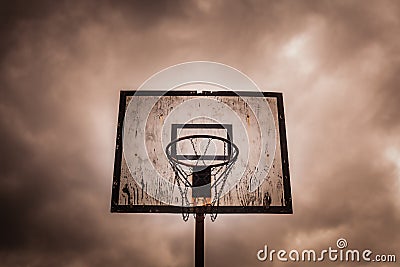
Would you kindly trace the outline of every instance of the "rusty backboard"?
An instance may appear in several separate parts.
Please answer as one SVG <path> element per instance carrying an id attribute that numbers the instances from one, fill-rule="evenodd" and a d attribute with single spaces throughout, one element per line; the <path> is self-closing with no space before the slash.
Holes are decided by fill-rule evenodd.
<path id="1" fill-rule="evenodd" d="M 225 178 L 222 188 L 216 193 L 207 193 L 209 198 L 218 204 L 218 213 L 292 213 L 292 205 L 283 101 L 281 93 L 264 92 L 230 91 L 208 92 L 186 91 L 121 91 L 116 142 L 111 211 L 116 212 L 144 212 L 176 213 L 185 212 L 193 213 L 205 208 L 194 201 L 195 189 L 191 187 L 183 193 L 176 178 L 176 172 L 166 154 L 166 149 L 172 141 L 194 135 L 218 136 L 211 142 L 212 150 L 208 139 L 203 159 L 211 158 L 215 160 L 223 159 L 224 154 L 230 153 L 231 147 L 217 140 L 229 139 L 238 149 L 237 158 Z M 174 157 L 183 159 L 196 158 L 198 152 L 189 151 L 195 143 L 174 147 Z M 189 182 L 194 182 L 193 175 L 188 178 Z M 183 198 L 189 201 L 184 202 Z"/>

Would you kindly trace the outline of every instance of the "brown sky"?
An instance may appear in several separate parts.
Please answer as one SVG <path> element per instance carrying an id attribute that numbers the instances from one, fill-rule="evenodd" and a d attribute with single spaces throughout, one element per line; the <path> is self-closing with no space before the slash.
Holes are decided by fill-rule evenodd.
<path id="1" fill-rule="evenodd" d="M 377 253 L 396 254 L 400 258 L 400 154 L 400 1 L 338 1 L 37 1 L 33 4 L 23 1 L 4 1 L 1 8 L 0 29 L 2 40 L 0 46 L 0 163 L 0 265 L 4 267 L 25 266 L 99 266 L 191 266 L 193 259 L 193 219 L 183 223 L 180 215 L 147 215 L 113 214 L 109 212 L 119 89 L 135 89 L 152 74 L 174 64 L 196 60 L 217 61 L 234 67 L 249 75 L 264 91 L 280 91 L 284 93 L 286 113 L 294 211 L 294 215 L 220 215 L 216 222 L 206 221 L 206 266 L 284 266 L 278 262 L 257 262 L 256 253 L 266 244 L 275 249 L 324 249 L 335 244 L 338 238 L 345 237 L 351 248 L 370 249 Z M 345 266 L 345 263 L 311 263 L 310 266 Z M 392 263 L 373 266 L 396 266 Z"/>

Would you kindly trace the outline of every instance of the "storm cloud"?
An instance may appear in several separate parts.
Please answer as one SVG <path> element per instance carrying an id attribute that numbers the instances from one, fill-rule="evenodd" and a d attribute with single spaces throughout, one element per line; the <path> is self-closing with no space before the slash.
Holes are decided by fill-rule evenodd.
<path id="1" fill-rule="evenodd" d="M 279 266 L 285 263 L 276 262 L 260 263 L 255 254 L 266 244 L 275 249 L 324 249 L 335 244 L 338 238 L 345 237 L 352 248 L 368 248 L 378 253 L 396 254 L 400 257 L 400 236 L 397 228 L 400 223 L 400 3 L 396 1 L 339 1 L 34 1 L 5 1 L 1 7 L 0 84 L 0 211 L 0 266 L 193 266 L 194 226 L 193 217 L 186 223 L 177 215 L 110 214 L 110 205 L 119 94 L 120 89 L 137 89 L 148 77 L 166 67 L 187 61 L 206 60 L 224 63 L 242 71 L 254 80 L 263 91 L 282 91 L 284 95 L 294 211 L 294 215 L 220 215 L 215 223 L 206 220 L 206 266 Z M 359 262 L 345 265 L 363 266 Z M 318 267 L 327 263 L 312 263 Z"/>

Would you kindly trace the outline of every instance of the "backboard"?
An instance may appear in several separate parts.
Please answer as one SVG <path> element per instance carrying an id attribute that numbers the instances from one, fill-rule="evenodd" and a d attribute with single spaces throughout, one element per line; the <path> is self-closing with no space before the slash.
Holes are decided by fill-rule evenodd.
<path id="1" fill-rule="evenodd" d="M 206 213 L 217 207 L 219 213 L 292 213 L 292 205 L 283 102 L 282 94 L 270 92 L 196 91 L 120 91 L 120 97 L 111 206 L 111 212 L 146 213 L 195 213 L 201 211 Z"/>

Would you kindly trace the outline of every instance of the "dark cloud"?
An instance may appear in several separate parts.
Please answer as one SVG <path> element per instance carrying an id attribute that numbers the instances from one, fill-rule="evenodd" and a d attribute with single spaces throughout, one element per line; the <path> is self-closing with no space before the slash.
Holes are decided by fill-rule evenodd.
<path id="1" fill-rule="evenodd" d="M 206 263 L 211 266 L 259 266 L 254 254 L 266 243 L 275 248 L 325 248 L 333 245 L 339 237 L 346 237 L 353 247 L 370 248 L 380 252 L 399 253 L 399 236 L 395 230 L 400 221 L 399 204 L 399 162 L 395 155 L 400 149 L 398 138 L 399 120 L 399 4 L 395 1 L 240 1 L 233 4 L 229 1 L 101 1 L 71 2 L 37 1 L 33 4 L 22 1 L 8 1 L 2 5 L 0 30 L 2 34 L 0 76 L 0 137 L 1 143 L 0 166 L 0 204 L 2 215 L 0 226 L 0 256 L 3 266 L 189 266 L 193 259 L 193 220 L 183 224 L 179 216 L 110 214 L 109 209 L 119 88 L 137 88 L 149 76 L 163 68 L 183 61 L 210 60 L 225 63 L 244 71 L 265 90 L 284 91 L 294 203 L 294 216 L 220 216 L 216 223 L 206 222 Z M 271 266 L 282 265 L 275 261 Z"/>

